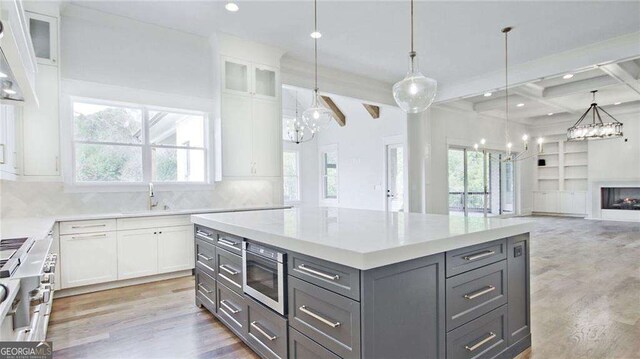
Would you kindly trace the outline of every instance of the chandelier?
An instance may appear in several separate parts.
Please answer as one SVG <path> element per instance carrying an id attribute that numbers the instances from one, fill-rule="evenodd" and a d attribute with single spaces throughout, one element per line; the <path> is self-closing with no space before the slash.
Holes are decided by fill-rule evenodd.
<path id="1" fill-rule="evenodd" d="M 305 122 L 301 120 L 298 115 L 298 93 L 296 90 L 295 107 L 295 118 L 287 120 L 286 128 L 287 134 L 289 141 L 298 144 L 306 142 L 313 140 L 318 129 L 314 127 L 305 126 Z"/>
<path id="2" fill-rule="evenodd" d="M 570 141 L 578 141 L 590 139 L 601 139 L 614 138 L 623 136 L 622 128 L 623 124 L 617 120 L 605 110 L 598 106 L 595 100 L 597 90 L 592 90 L 592 102 L 590 106 L 574 125 L 567 130 L 567 139 Z M 614 121 L 612 122 L 604 122 L 601 117 L 600 112 L 601 111 Z M 590 111 L 592 115 L 592 123 L 581 124 L 588 116 Z"/>

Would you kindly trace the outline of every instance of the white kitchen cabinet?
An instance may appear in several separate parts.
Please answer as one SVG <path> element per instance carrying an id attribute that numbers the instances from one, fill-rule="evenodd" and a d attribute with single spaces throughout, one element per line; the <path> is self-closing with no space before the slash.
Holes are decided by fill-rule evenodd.
<path id="1" fill-rule="evenodd" d="M 252 139 L 253 163 L 253 176 L 274 177 L 282 174 L 281 166 L 282 156 L 281 144 L 282 142 L 282 126 L 278 115 L 279 113 L 278 108 L 281 104 L 275 102 L 259 99 L 254 99 L 252 106 L 252 128 L 253 132 Z"/>
<path id="2" fill-rule="evenodd" d="M 237 94 L 270 100 L 277 100 L 279 95 L 279 70 L 274 67 L 250 62 L 245 60 L 222 56 L 222 90 L 226 93 Z"/>
<path id="3" fill-rule="evenodd" d="M 566 214 L 577 214 L 581 215 L 586 213 L 586 193 L 581 191 L 564 191 L 560 193 L 560 212 Z"/>
<path id="4" fill-rule="evenodd" d="M 36 89 L 39 101 L 39 107 L 33 106 L 25 106 L 23 110 L 23 119 L 22 123 L 23 131 L 23 159 L 22 164 L 24 176 L 60 176 L 60 144 L 59 139 L 60 135 L 59 122 L 59 104 L 58 67 L 39 64 L 36 80 Z"/>
<path id="5" fill-rule="evenodd" d="M 157 235 L 158 231 L 153 229 L 140 229 L 136 230 L 117 231 L 117 246 L 118 278 L 119 280 L 132 278 L 156 274 L 158 271 L 158 242 Z"/>
<path id="6" fill-rule="evenodd" d="M 279 93 L 279 85 L 280 81 L 279 76 L 279 72 L 277 68 L 259 64 L 252 64 L 251 68 L 252 74 L 251 78 L 252 82 L 253 95 L 258 98 L 269 100 L 277 100 Z"/>
<path id="7" fill-rule="evenodd" d="M 19 120 L 19 116 L 16 116 L 19 110 L 17 107 L 8 105 L 0 105 L 0 171 L 10 175 L 17 175 L 19 166 L 18 159 L 17 134 L 16 127 Z"/>
<path id="8" fill-rule="evenodd" d="M 74 234 L 60 236 L 60 250 L 61 266 L 62 288 L 68 288 L 111 281 L 116 280 L 118 276 L 117 247 L 117 240 L 115 232 L 98 232 L 96 233 Z"/>
<path id="9" fill-rule="evenodd" d="M 193 225 L 159 228 L 157 237 L 158 255 L 158 272 L 163 273 L 190 269 L 195 267 L 194 252 L 194 246 Z"/>
<path id="10" fill-rule="evenodd" d="M 249 97 L 233 94 L 225 94 L 222 95 L 221 113 L 222 117 L 222 170 L 223 176 L 230 177 L 247 177 L 253 175 L 252 124 L 252 105 L 253 99 Z"/>
<path id="11" fill-rule="evenodd" d="M 58 18 L 27 11 L 26 12 L 27 20 L 35 55 L 38 63 L 49 65 L 57 65 L 58 61 Z"/>
<path id="12" fill-rule="evenodd" d="M 547 213 L 559 213 L 559 197 L 557 191 L 539 191 L 534 193 L 534 212 Z"/>

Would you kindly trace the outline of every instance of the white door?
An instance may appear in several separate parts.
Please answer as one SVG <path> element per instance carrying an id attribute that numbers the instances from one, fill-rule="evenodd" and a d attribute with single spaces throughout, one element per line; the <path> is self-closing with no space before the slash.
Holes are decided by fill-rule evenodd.
<path id="1" fill-rule="evenodd" d="M 223 91 L 228 93 L 250 95 L 252 91 L 251 88 L 251 64 L 245 61 L 226 57 L 222 57 L 222 83 Z"/>
<path id="2" fill-rule="evenodd" d="M 26 12 L 28 18 L 29 30 L 33 44 L 34 52 L 38 62 L 47 65 L 57 65 L 58 41 L 58 29 L 57 18 L 30 12 Z"/>
<path id="3" fill-rule="evenodd" d="M 247 177 L 252 175 L 253 169 L 252 146 L 252 99 L 247 96 L 228 94 L 222 94 L 221 120 L 222 134 L 222 174 L 226 177 Z"/>
<path id="4" fill-rule="evenodd" d="M 118 272 L 117 267 L 117 241 L 115 232 L 104 232 L 102 233 L 76 234 L 60 236 L 60 255 L 62 278 L 62 288 L 66 288 L 112 281 L 116 280 Z"/>
<path id="5" fill-rule="evenodd" d="M 126 230 L 117 232 L 118 272 L 118 279 L 125 279 L 151 275 L 158 273 L 158 242 L 157 229 L 141 229 L 137 230 Z"/>
<path id="6" fill-rule="evenodd" d="M 253 99 L 253 111 L 252 115 L 253 119 L 252 133 L 253 141 L 253 157 L 254 167 L 253 176 L 273 177 L 281 176 L 282 172 L 282 152 L 281 148 L 282 140 L 282 129 L 279 111 L 280 103 L 268 100 L 257 99 Z"/>
<path id="7" fill-rule="evenodd" d="M 256 97 L 271 100 L 276 100 L 279 93 L 277 84 L 279 83 L 278 74 L 278 70 L 275 68 L 263 65 L 255 64 L 252 67 L 252 84 L 253 90 L 252 94 Z"/>
<path id="8" fill-rule="evenodd" d="M 158 228 L 158 272 L 162 273 L 189 269 L 194 268 L 194 248 L 193 225 L 185 226 Z"/>
<path id="9" fill-rule="evenodd" d="M 404 211 L 404 148 L 402 144 L 393 144 L 391 145 L 386 145 L 386 190 L 385 192 L 387 203 L 385 208 L 389 211 L 397 212 Z"/>

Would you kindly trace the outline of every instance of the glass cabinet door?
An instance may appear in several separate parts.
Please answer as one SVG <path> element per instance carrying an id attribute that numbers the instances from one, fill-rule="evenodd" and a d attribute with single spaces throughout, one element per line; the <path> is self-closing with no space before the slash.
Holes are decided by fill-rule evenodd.
<path id="1" fill-rule="evenodd" d="M 259 65 L 254 65 L 253 69 L 254 91 L 254 95 L 266 98 L 273 99 L 277 97 L 277 87 L 276 85 L 277 81 L 276 76 L 277 74 L 276 69 L 267 66 Z"/>
<path id="2" fill-rule="evenodd" d="M 238 93 L 250 94 L 249 77 L 249 70 L 250 66 L 249 63 L 243 62 L 239 60 L 227 59 L 223 59 L 223 78 L 224 90 L 229 92 Z"/>
<path id="3" fill-rule="evenodd" d="M 27 11 L 29 29 L 35 53 L 38 63 L 53 65 L 57 65 L 57 57 L 58 45 L 57 38 L 58 34 L 57 19 L 54 17 L 28 12 Z"/>

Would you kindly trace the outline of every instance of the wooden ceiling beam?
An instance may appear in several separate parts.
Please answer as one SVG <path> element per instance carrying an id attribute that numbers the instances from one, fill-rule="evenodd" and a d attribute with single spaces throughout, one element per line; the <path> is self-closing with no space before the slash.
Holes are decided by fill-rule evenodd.
<path id="1" fill-rule="evenodd" d="M 331 111 L 333 117 L 340 126 L 343 127 L 346 125 L 346 117 L 344 114 L 330 97 L 328 96 L 321 95 L 320 98 L 323 106 Z"/>
<path id="2" fill-rule="evenodd" d="M 364 107 L 371 116 L 374 119 L 378 119 L 380 116 L 380 108 L 379 106 L 363 103 L 363 105 Z"/>

